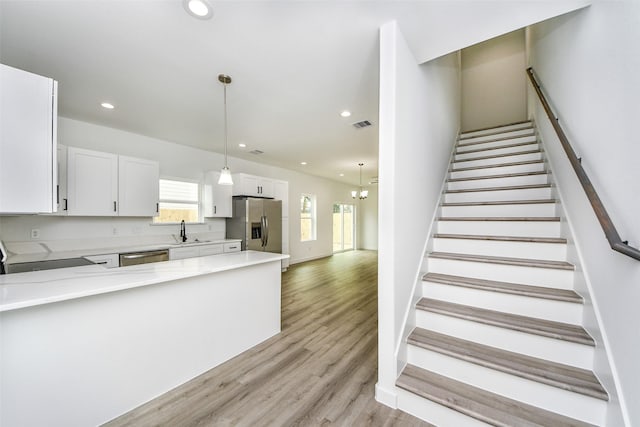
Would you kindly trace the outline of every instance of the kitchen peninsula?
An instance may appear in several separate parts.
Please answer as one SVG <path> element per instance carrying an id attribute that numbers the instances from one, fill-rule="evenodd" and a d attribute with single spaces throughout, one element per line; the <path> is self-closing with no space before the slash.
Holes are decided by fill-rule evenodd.
<path id="1" fill-rule="evenodd" d="M 95 265 L 0 276 L 0 323 L 1 425 L 56 425 L 75 426 L 101 424 L 183 383 L 280 332 L 280 306 L 281 262 L 287 255 L 246 251 L 241 252 L 108 269 Z"/>

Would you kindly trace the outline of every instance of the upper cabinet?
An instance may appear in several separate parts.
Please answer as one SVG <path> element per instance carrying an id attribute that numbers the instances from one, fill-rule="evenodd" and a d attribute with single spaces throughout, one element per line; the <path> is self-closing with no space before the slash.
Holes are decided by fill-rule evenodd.
<path id="1" fill-rule="evenodd" d="M 205 172 L 204 191 L 204 217 L 232 217 L 232 196 L 233 186 L 227 185 L 219 185 L 218 182 L 220 176 L 220 172 L 215 171 Z"/>
<path id="2" fill-rule="evenodd" d="M 118 155 L 73 147 L 68 147 L 67 179 L 68 215 L 89 216 L 118 216 Z"/>
<path id="3" fill-rule="evenodd" d="M 234 183 L 233 188 L 233 196 L 246 196 L 270 198 L 274 198 L 274 180 L 267 178 L 255 176 L 243 173 L 232 174 Z"/>
<path id="4" fill-rule="evenodd" d="M 0 64 L 0 183 L 0 213 L 50 213 L 56 211 L 56 185 L 54 181 L 57 166 L 56 162 L 57 84 L 54 80 Z"/>
<path id="5" fill-rule="evenodd" d="M 118 212 L 120 216 L 142 216 L 151 217 L 156 215 L 159 210 L 159 164 L 155 161 L 124 156 L 119 156 L 118 161 L 118 197 L 119 205 Z"/>
<path id="6" fill-rule="evenodd" d="M 83 216 L 139 216 L 150 217 L 156 215 L 158 210 L 159 194 L 159 164 L 154 161 L 89 150 L 73 147 L 67 147 L 67 195 L 68 215 Z"/>

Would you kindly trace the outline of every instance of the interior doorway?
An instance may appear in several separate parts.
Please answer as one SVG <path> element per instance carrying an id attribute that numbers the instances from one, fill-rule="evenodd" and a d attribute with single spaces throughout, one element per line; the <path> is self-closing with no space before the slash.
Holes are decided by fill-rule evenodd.
<path id="1" fill-rule="evenodd" d="M 339 204 L 337 203 L 333 205 L 333 252 L 340 252 L 355 249 L 355 206 L 350 204 Z"/>

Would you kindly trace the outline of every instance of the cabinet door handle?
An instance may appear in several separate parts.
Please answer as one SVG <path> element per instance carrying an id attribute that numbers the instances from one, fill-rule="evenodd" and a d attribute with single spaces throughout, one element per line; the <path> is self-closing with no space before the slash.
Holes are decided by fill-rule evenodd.
<path id="1" fill-rule="evenodd" d="M 116 212 L 117 212 L 117 203 L 115 200 L 113 203 L 113 211 Z"/>
<path id="2" fill-rule="evenodd" d="M 217 206 L 214 205 L 214 214 L 217 214 Z"/>
<path id="3" fill-rule="evenodd" d="M 159 213 L 159 203 L 156 203 L 156 213 Z"/>
<path id="4" fill-rule="evenodd" d="M 62 210 L 67 211 L 68 209 L 68 199 L 64 198 L 66 199 L 62 199 L 64 200 L 64 209 Z"/>
<path id="5" fill-rule="evenodd" d="M 56 204 L 58 204 L 59 206 L 60 201 L 59 194 L 60 196 L 59 187 L 61 186 L 57 185 L 56 188 Z"/>

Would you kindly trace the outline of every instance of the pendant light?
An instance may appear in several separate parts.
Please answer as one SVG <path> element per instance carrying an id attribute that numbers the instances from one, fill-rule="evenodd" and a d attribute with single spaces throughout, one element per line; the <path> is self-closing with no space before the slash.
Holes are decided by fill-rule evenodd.
<path id="1" fill-rule="evenodd" d="M 362 186 L 362 169 L 363 163 L 359 163 L 360 172 L 359 175 L 360 175 L 359 179 L 360 187 L 359 192 L 356 190 L 351 191 L 352 198 L 366 199 L 368 196 L 368 190 L 364 190 Z"/>
<path id="2" fill-rule="evenodd" d="M 218 79 L 224 86 L 224 135 L 225 139 L 224 150 L 224 166 L 221 171 L 220 177 L 218 183 L 220 185 L 233 185 L 233 182 L 230 170 L 227 163 L 228 132 L 227 115 L 227 85 L 232 82 L 232 78 L 230 76 L 223 74 L 218 75 Z"/>

